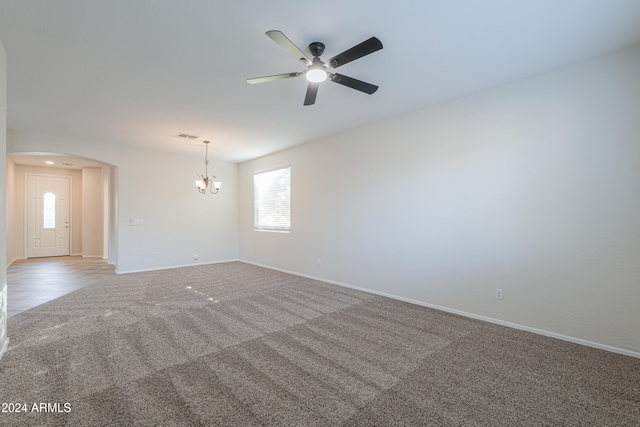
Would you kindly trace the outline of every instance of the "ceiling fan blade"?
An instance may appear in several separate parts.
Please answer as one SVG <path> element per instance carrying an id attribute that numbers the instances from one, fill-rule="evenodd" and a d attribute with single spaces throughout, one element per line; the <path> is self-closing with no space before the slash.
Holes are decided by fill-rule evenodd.
<path id="1" fill-rule="evenodd" d="M 339 54 L 328 60 L 327 63 L 331 68 L 336 68 L 374 52 L 383 48 L 381 41 L 375 37 L 371 37 L 371 38 Z"/>
<path id="2" fill-rule="evenodd" d="M 337 73 L 335 74 L 331 74 L 330 77 L 331 81 L 335 82 L 371 95 L 378 90 L 378 86 L 368 83 L 346 76 Z"/>
<path id="3" fill-rule="evenodd" d="M 284 35 L 281 31 L 277 30 L 271 30 L 266 32 L 267 37 L 268 36 L 288 52 L 292 56 L 298 61 L 308 65 L 312 62 L 304 52 L 300 49 Z"/>
<path id="4" fill-rule="evenodd" d="M 315 102 L 319 85 L 319 83 L 309 83 L 306 94 L 304 102 L 304 106 L 313 105 Z"/>
<path id="5" fill-rule="evenodd" d="M 302 72 L 294 72 L 290 73 L 287 73 L 275 75 L 260 77 L 247 79 L 247 82 L 251 84 L 255 84 L 273 81 L 277 80 L 290 78 L 299 76 L 303 74 Z"/>

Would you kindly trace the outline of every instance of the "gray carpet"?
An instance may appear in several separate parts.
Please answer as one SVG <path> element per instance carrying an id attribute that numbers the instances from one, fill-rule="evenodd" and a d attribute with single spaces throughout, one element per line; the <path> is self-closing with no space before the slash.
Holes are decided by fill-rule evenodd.
<path id="1" fill-rule="evenodd" d="M 509 426 L 578 425 L 585 426 L 640 426 L 640 359 L 614 354 L 254 266 L 236 262 L 223 264 L 107 277 L 92 285 L 8 319 L 11 344 L 0 365 L 0 402 L 27 403 L 27 412 L 0 414 L 0 425 L 58 425 L 81 426 L 128 425 L 154 426 L 446 426 L 450 425 Z"/>

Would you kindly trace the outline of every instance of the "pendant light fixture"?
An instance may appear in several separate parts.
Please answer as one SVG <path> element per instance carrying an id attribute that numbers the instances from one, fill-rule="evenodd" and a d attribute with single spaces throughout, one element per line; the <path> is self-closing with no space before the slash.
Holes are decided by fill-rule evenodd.
<path id="1" fill-rule="evenodd" d="M 206 149 L 205 154 L 205 175 L 199 174 L 197 179 L 195 180 L 196 188 L 201 194 L 205 194 L 208 187 L 211 194 L 216 194 L 221 187 L 221 182 L 216 180 L 215 176 L 208 177 L 208 145 L 211 141 L 204 141 Z"/>

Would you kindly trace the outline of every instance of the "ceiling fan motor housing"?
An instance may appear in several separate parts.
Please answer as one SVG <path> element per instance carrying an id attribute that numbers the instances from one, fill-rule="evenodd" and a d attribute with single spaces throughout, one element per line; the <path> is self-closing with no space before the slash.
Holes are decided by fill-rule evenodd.
<path id="1" fill-rule="evenodd" d="M 324 51 L 325 47 L 325 45 L 321 42 L 312 42 L 309 46 L 309 50 L 314 57 L 318 57 L 322 55 Z"/>

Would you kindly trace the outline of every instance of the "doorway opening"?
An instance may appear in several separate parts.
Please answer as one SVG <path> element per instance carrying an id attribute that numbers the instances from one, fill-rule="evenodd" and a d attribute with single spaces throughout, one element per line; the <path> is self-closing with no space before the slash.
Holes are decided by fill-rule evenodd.
<path id="1" fill-rule="evenodd" d="M 117 232 L 118 170 L 116 166 L 98 160 L 54 153 L 25 153 L 7 153 L 7 251 L 9 264 L 21 259 L 57 256 L 75 256 L 104 259 L 109 264 L 117 266 Z"/>

